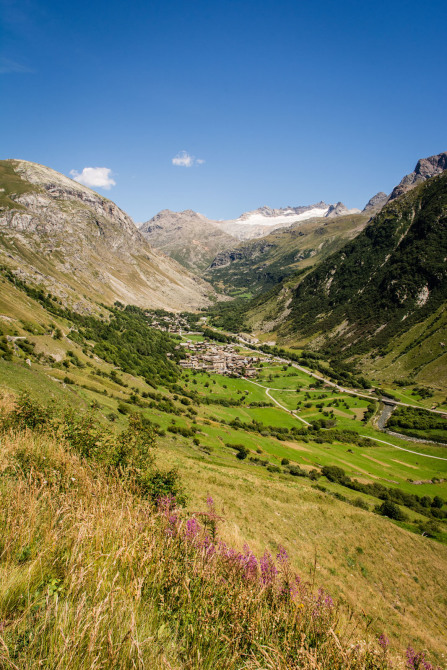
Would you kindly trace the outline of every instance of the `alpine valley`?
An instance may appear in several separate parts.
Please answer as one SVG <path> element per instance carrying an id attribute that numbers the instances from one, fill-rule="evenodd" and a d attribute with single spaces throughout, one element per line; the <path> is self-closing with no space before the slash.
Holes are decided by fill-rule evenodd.
<path id="1" fill-rule="evenodd" d="M 165 209 L 138 227 L 115 203 L 50 168 L 23 160 L 0 160 L 0 668 L 126 668 L 196 670 L 389 670 L 446 668 L 447 645 L 447 152 L 420 160 L 390 193 L 377 192 L 361 211 L 326 202 L 273 209 L 265 206 L 232 220 L 214 221 L 192 210 L 175 212 Z"/>

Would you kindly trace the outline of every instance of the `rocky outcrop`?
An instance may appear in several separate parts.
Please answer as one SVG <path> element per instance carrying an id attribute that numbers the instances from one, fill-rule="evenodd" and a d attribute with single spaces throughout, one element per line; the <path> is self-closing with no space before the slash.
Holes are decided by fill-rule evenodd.
<path id="1" fill-rule="evenodd" d="M 228 266 L 232 263 L 238 261 L 252 261 L 258 258 L 264 254 L 270 249 L 274 248 L 274 245 L 270 243 L 258 243 L 254 242 L 249 245 L 239 247 L 219 253 L 214 259 L 209 268 L 211 270 L 216 268 L 220 268 Z"/>
<path id="2" fill-rule="evenodd" d="M 145 307 L 162 307 L 175 310 L 194 309 L 208 304 L 211 287 L 190 274 L 171 259 L 152 249 L 138 230 L 130 217 L 113 202 L 50 168 L 25 161 L 0 161 L 0 187 L 2 191 L 0 214 L 0 262 L 4 262 L 31 281 L 36 281 L 68 301 L 72 298 L 112 303 L 116 300 Z"/>
<path id="3" fill-rule="evenodd" d="M 349 209 L 341 202 L 339 202 L 334 205 L 330 205 L 329 209 L 325 215 L 325 218 L 334 218 L 338 216 L 342 216 L 359 213 L 361 211 L 355 208 L 353 209 Z"/>
<path id="4" fill-rule="evenodd" d="M 397 186 L 393 190 L 388 200 L 391 201 L 395 199 L 430 178 L 440 174 L 447 169 L 447 152 L 442 153 L 419 160 L 413 172 L 405 176 Z"/>
<path id="5" fill-rule="evenodd" d="M 388 195 L 383 192 L 379 192 L 373 196 L 364 207 L 363 212 L 371 214 L 376 213 L 385 205 L 388 200 Z"/>

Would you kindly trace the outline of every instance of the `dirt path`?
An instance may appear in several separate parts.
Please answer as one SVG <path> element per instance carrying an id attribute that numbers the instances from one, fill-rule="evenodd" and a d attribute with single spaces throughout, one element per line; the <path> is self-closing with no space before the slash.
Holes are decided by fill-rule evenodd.
<path id="1" fill-rule="evenodd" d="M 369 436 L 365 435 L 361 435 L 361 437 L 367 438 L 394 448 L 400 450 L 417 455 L 422 457 L 426 457 L 439 460 L 447 461 L 447 458 L 440 457 L 427 454 L 424 454 L 400 447 L 394 444 Z"/>
<path id="2" fill-rule="evenodd" d="M 290 414 L 303 423 L 308 426 L 312 425 L 296 414 L 294 411 L 290 410 L 284 406 L 273 397 L 270 395 L 269 390 L 276 390 L 269 387 L 266 387 L 252 380 L 246 379 L 246 380 L 264 389 L 268 397 L 279 407 L 285 411 Z"/>

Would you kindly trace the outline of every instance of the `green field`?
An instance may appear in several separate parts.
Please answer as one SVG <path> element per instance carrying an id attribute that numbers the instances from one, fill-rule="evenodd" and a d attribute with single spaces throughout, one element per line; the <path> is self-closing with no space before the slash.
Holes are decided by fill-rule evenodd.
<path id="1" fill-rule="evenodd" d="M 370 400 L 327 388 L 314 388 L 314 377 L 282 363 L 264 362 L 255 381 L 183 370 L 174 386 L 162 382 L 157 389 L 142 378 L 123 371 L 93 354 L 94 342 L 77 343 L 66 320 L 50 315 L 30 298 L 14 304 L 15 289 L 2 295 L 1 311 L 7 318 L 0 322 L 4 335 L 26 336 L 35 347 L 30 355 L 11 343 L 12 360 L 0 360 L 0 388 L 3 392 L 27 390 L 37 400 L 85 411 L 94 411 L 100 423 L 120 430 L 127 425 L 127 411 L 141 412 L 157 427 L 159 463 L 179 468 L 193 510 L 207 490 L 217 497 L 227 518 L 226 537 L 236 545 L 251 542 L 260 549 L 280 539 L 290 550 L 299 569 L 309 569 L 314 545 L 321 554 L 322 573 L 335 594 L 350 603 L 354 595 L 363 608 L 372 607 L 379 622 L 384 621 L 397 638 L 402 637 L 400 625 L 387 601 L 377 595 L 370 603 L 367 596 L 378 579 L 379 563 L 372 557 L 382 533 L 398 539 L 400 561 L 405 542 L 417 542 L 418 552 L 427 552 L 427 557 L 445 549 L 445 522 L 439 521 L 434 538 L 421 538 L 420 524 L 427 524 L 427 516 L 401 505 L 408 518 L 406 522 L 393 521 L 372 513 L 381 500 L 369 493 L 354 491 L 319 474 L 324 466 L 338 466 L 359 483 L 376 483 L 414 495 L 447 498 L 447 476 L 447 448 L 407 441 L 376 431 L 370 418 L 366 424 L 361 420 Z M 361 560 L 350 555 L 347 569 L 343 557 L 350 541 L 362 544 L 367 555 Z M 299 405 L 298 416 L 311 423 L 319 420 L 335 422 L 334 428 L 311 431 L 293 414 Z M 358 446 L 359 434 L 395 444 L 395 448 L 375 441 L 373 446 Z M 299 467 L 302 474 L 315 471 L 317 479 L 290 475 L 288 467 Z M 428 614 L 423 618 L 431 640 L 436 638 Z M 387 579 L 384 588 L 387 594 L 395 593 L 393 583 Z M 345 437 L 326 440 L 332 429 Z M 246 451 L 245 458 L 237 458 L 241 444 Z M 428 557 L 416 574 L 421 579 Z M 60 339 L 54 337 L 54 328 L 62 330 Z M 333 528 L 333 514 L 341 531 Z M 417 632 L 417 622 L 407 625 Z M 187 436 L 171 430 L 187 430 Z M 358 509 L 359 499 L 366 509 Z M 274 405 L 272 398 L 285 407 Z M 29 356 L 31 367 L 24 361 Z"/>

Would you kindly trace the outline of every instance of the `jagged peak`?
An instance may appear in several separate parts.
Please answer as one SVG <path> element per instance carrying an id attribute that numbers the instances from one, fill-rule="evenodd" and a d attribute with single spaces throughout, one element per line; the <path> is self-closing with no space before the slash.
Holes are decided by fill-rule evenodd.
<path id="1" fill-rule="evenodd" d="M 440 174 L 447 169 L 447 152 L 442 152 L 442 153 L 425 158 L 419 159 L 413 172 L 406 175 L 394 189 L 389 197 L 389 201 L 391 201 L 405 193 L 424 181 L 430 178 Z"/>

